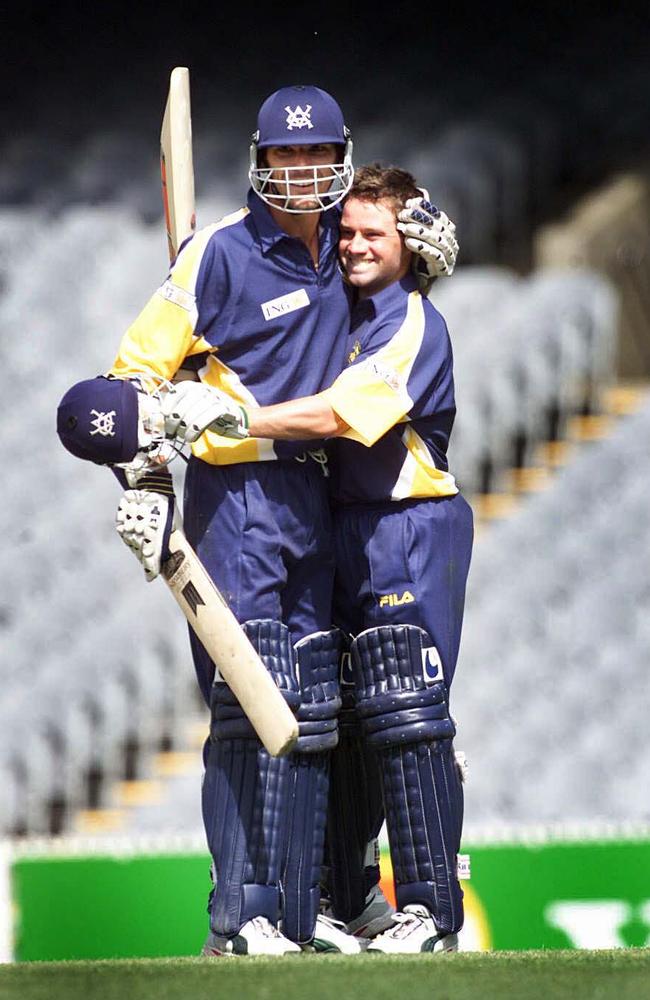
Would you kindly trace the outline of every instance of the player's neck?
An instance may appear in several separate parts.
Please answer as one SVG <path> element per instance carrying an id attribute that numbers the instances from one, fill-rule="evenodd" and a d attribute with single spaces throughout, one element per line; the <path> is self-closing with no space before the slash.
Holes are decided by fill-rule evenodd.
<path id="1" fill-rule="evenodd" d="M 405 262 L 395 274 L 379 281 L 377 283 L 357 288 L 357 299 L 361 300 L 369 298 L 402 280 L 410 271 L 410 264 Z"/>
<path id="2" fill-rule="evenodd" d="M 277 224 L 289 235 L 299 239 L 306 245 L 312 257 L 315 267 L 317 267 L 319 257 L 318 232 L 320 217 L 320 213 L 315 212 L 311 213 L 295 214 L 282 211 L 274 207 L 270 207 L 271 214 Z"/>

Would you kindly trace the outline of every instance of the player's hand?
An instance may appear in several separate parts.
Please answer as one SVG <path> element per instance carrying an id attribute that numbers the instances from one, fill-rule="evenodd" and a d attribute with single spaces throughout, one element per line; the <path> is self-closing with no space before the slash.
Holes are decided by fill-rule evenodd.
<path id="1" fill-rule="evenodd" d="M 245 410 L 224 393 L 217 389 L 200 382 L 182 381 L 171 388 L 162 398 L 161 410 L 164 420 L 165 435 L 182 443 L 194 443 L 207 428 L 226 437 L 241 439 L 248 437 L 248 422 Z"/>
<path id="2" fill-rule="evenodd" d="M 118 506 L 116 517 L 116 529 L 123 542 L 131 549 L 143 567 L 147 581 L 151 581 L 159 575 L 162 565 L 169 556 L 169 540 L 172 530 L 180 525 L 180 519 L 176 508 L 174 494 L 166 495 L 147 489 L 130 489 L 124 493 Z"/>
<path id="3" fill-rule="evenodd" d="M 414 198 L 407 201 L 403 210 L 399 212 L 397 227 L 405 236 L 405 244 L 408 249 L 419 256 L 429 279 L 445 276 L 451 276 L 455 268 L 459 247 L 455 234 L 455 225 L 444 212 L 440 211 L 425 198 Z"/>

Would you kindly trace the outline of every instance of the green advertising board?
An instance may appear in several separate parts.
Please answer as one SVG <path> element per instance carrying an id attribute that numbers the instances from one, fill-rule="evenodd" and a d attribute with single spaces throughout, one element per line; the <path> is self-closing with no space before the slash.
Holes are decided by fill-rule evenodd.
<path id="1" fill-rule="evenodd" d="M 4 958 L 18 961 L 178 955 L 197 955 L 207 930 L 206 900 L 210 887 L 209 858 L 198 842 L 171 847 L 168 841 L 140 843 L 131 840 L 101 845 L 66 841 L 5 851 L 6 875 L 11 903 L 0 925 L 5 927 Z M 468 950 L 589 948 L 639 946 L 650 944 L 650 830 L 612 836 L 558 836 L 546 831 L 525 840 L 514 838 L 464 845 L 464 850 L 471 855 L 471 881 L 465 882 L 466 922 L 460 945 Z M 386 852 L 382 854 L 382 868 L 386 892 L 391 890 L 390 863 Z"/>

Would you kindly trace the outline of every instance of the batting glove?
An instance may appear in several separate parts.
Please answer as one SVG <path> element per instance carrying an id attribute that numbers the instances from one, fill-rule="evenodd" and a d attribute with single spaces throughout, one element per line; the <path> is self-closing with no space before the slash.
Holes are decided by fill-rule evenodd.
<path id="1" fill-rule="evenodd" d="M 459 247 L 455 234 L 456 227 L 446 214 L 437 209 L 431 202 L 421 197 L 407 200 L 404 209 L 398 213 L 397 229 L 404 234 L 406 247 L 420 258 L 420 266 L 430 281 L 438 277 L 451 276 L 455 268 Z"/>
<path id="2" fill-rule="evenodd" d="M 245 410 L 223 392 L 203 383 L 191 381 L 182 381 L 169 389 L 163 397 L 161 407 L 166 437 L 174 439 L 179 442 L 190 444 L 197 440 L 206 429 L 227 437 L 241 439 L 248 437 L 248 420 Z"/>
<path id="3" fill-rule="evenodd" d="M 142 476 L 136 489 L 129 489 L 123 495 L 119 503 L 116 516 L 116 530 L 121 539 L 133 552 L 143 567 L 147 581 L 151 581 L 159 575 L 162 565 L 169 557 L 169 539 L 172 531 L 181 524 L 176 506 L 171 474 L 165 470 L 153 472 Z"/>

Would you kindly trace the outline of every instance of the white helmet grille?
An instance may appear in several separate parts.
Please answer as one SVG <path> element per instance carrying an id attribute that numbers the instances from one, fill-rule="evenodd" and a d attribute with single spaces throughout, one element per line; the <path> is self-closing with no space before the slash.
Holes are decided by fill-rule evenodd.
<path id="1" fill-rule="evenodd" d="M 340 163 L 311 166 L 258 167 L 258 148 L 255 141 L 251 144 L 249 178 L 252 188 L 263 201 L 270 206 L 291 214 L 318 213 L 325 211 L 340 203 L 350 189 L 354 175 L 352 163 L 352 141 L 348 139 L 345 145 L 344 161 Z"/>

